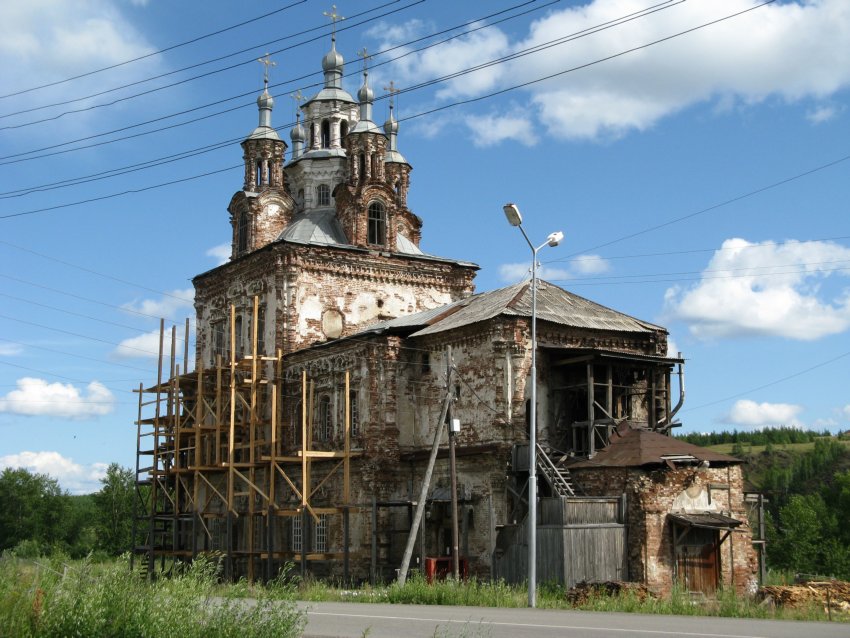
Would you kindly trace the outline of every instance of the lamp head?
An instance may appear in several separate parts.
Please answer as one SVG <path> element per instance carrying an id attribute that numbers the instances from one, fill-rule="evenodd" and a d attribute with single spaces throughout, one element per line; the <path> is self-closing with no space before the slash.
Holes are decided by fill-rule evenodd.
<path id="1" fill-rule="evenodd" d="M 550 234 L 547 238 L 547 244 L 552 247 L 556 246 L 563 240 L 564 236 L 563 232 L 557 231 Z"/>
<path id="2" fill-rule="evenodd" d="M 520 212 L 518 208 L 515 204 L 511 203 L 506 203 L 503 207 L 504 212 L 507 219 L 512 226 L 520 226 L 522 223 L 522 217 Z"/>

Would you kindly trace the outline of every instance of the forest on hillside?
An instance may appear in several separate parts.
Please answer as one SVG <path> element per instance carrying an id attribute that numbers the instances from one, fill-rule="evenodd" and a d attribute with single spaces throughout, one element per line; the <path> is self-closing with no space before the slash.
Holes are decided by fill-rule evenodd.
<path id="1" fill-rule="evenodd" d="M 685 435 L 679 438 L 694 444 L 704 446 L 732 444 L 731 454 L 746 461 L 743 474 L 751 490 L 763 493 L 767 500 L 767 563 L 770 568 L 817 576 L 829 576 L 850 580 L 850 436 L 782 427 L 750 432 L 725 432 Z"/>

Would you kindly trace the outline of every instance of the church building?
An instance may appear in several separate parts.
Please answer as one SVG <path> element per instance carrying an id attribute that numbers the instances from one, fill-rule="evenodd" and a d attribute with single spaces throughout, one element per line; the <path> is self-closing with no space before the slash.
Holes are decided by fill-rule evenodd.
<path id="1" fill-rule="evenodd" d="M 324 87 L 302 104 L 288 146 L 272 123 L 274 100 L 266 87 L 258 99 L 258 126 L 243 140 L 244 181 L 228 205 L 232 253 L 229 262 L 194 277 L 197 340 L 194 371 L 181 371 L 172 350 L 170 371 L 140 393 L 138 480 L 144 505 L 136 525 L 136 552 L 153 571 L 160 560 L 186 560 L 203 553 L 221 555 L 228 577 L 272 578 L 289 562 L 305 573 L 353 582 L 395 580 L 408 546 L 413 548 L 410 567 L 431 575 L 442 570 L 455 542 L 466 574 L 521 582 L 526 575 L 531 361 L 531 281 L 476 294 L 474 262 L 428 254 L 420 248 L 424 221 L 407 207 L 412 168 L 402 151 L 391 99 L 385 123 L 374 122 L 374 92 L 365 69 L 356 99 L 342 87 L 344 61 L 334 41 L 322 61 Z M 568 586 L 581 580 L 637 579 L 662 592 L 679 582 L 703 591 L 730 584 L 741 590 L 751 585 L 756 566 L 743 500 L 740 460 L 685 444 L 669 436 L 684 397 L 681 356 L 668 356 L 667 331 L 539 280 L 537 290 L 537 390 L 538 574 Z M 455 423 L 457 535 L 453 537 L 452 484 L 446 432 Z M 420 498 L 436 436 L 435 468 Z"/>

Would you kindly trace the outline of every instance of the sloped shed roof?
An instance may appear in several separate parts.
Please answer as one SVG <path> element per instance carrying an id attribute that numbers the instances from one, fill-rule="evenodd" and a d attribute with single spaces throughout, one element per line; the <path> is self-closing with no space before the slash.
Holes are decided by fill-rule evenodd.
<path id="1" fill-rule="evenodd" d="M 692 457 L 697 460 L 727 465 L 744 463 L 740 459 L 685 442 L 679 439 L 646 429 L 632 428 L 613 433 L 608 446 L 601 450 L 591 459 L 583 459 L 569 464 L 569 469 L 609 467 L 638 467 L 656 465 L 663 465 L 672 457 Z"/>

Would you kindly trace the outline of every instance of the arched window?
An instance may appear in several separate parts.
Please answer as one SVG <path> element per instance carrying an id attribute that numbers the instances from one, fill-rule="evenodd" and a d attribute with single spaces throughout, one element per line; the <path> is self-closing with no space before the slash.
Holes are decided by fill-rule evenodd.
<path id="1" fill-rule="evenodd" d="M 330 122 L 327 120 L 323 120 L 321 124 L 321 144 L 322 148 L 329 148 L 331 139 L 330 132 Z"/>
<path id="2" fill-rule="evenodd" d="M 309 141 L 308 148 L 312 148 L 315 147 L 316 139 L 316 128 L 315 123 L 311 123 L 310 128 L 310 136 Z"/>
<path id="3" fill-rule="evenodd" d="M 378 178 L 378 161 L 376 152 L 371 154 L 370 153 L 371 175 L 372 178 Z"/>
<path id="4" fill-rule="evenodd" d="M 327 441 L 331 440 L 333 432 L 333 425 L 331 405 L 331 400 L 329 395 L 322 395 L 319 400 L 318 418 L 315 423 L 314 438 L 317 441 Z"/>
<path id="5" fill-rule="evenodd" d="M 344 138 L 348 133 L 348 122 L 344 120 L 343 120 L 340 125 L 340 132 L 341 138 Z"/>
<path id="6" fill-rule="evenodd" d="M 362 182 L 366 180 L 366 167 L 365 154 L 361 153 L 359 156 L 359 181 Z"/>
<path id="7" fill-rule="evenodd" d="M 317 206 L 330 206 L 330 187 L 326 184 L 320 184 L 317 188 Z"/>
<path id="8" fill-rule="evenodd" d="M 237 360 L 242 358 L 244 353 L 243 348 L 243 319 L 241 315 L 237 315 L 235 321 L 235 356 Z"/>
<path id="9" fill-rule="evenodd" d="M 386 245 L 386 211 L 384 205 L 379 201 L 374 201 L 369 204 L 368 213 L 367 241 L 369 244 L 382 245 Z"/>
<path id="10" fill-rule="evenodd" d="M 262 161 L 258 159 L 256 163 L 255 178 L 255 185 L 258 186 L 262 185 Z"/>
<path id="11" fill-rule="evenodd" d="M 238 218 L 237 227 L 237 253 L 241 254 L 247 250 L 248 246 L 248 214 L 243 212 Z"/>

